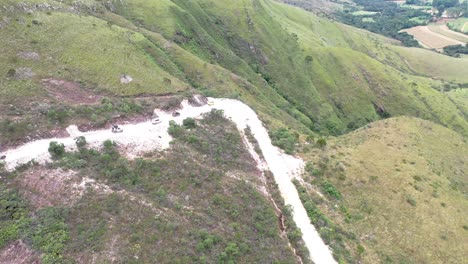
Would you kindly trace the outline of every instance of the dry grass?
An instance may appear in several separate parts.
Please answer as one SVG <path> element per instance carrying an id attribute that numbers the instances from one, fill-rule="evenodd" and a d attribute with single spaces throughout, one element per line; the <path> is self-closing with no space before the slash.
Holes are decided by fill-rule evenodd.
<path id="1" fill-rule="evenodd" d="M 400 117 L 372 123 L 369 127 L 331 141 L 328 149 L 310 156 L 316 165 L 325 164 L 325 177 L 335 185 L 343 195 L 343 201 L 337 203 L 338 207 L 321 206 L 327 215 L 345 229 L 355 233 L 358 240 L 365 248 L 362 258 L 363 263 L 380 263 L 388 261 L 411 263 L 462 263 L 467 257 L 468 238 L 464 229 L 468 207 L 466 200 L 467 186 L 466 172 L 468 168 L 466 162 L 468 147 L 462 136 L 448 129 L 427 121 L 412 118 Z"/>
<path id="2" fill-rule="evenodd" d="M 433 24 L 428 26 L 429 30 L 436 33 L 453 39 L 459 41 L 466 43 L 468 42 L 468 35 L 454 31 L 450 30 L 447 26 L 446 24 Z"/>

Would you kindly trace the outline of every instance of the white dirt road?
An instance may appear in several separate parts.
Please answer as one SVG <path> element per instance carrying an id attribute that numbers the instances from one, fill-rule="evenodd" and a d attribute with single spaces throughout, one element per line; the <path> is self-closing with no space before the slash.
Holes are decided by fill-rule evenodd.
<path id="1" fill-rule="evenodd" d="M 25 163 L 33 159 L 41 164 L 51 160 L 48 151 L 49 141 L 56 141 L 64 144 L 69 151 L 75 149 L 74 137 L 85 136 L 90 147 L 100 147 L 103 141 L 110 139 L 126 149 L 127 153 L 130 157 L 135 157 L 146 151 L 168 148 L 171 138 L 167 132 L 169 121 L 173 120 L 180 124 L 187 117 L 199 117 L 212 109 L 219 109 L 224 111 L 225 116 L 233 121 L 241 132 L 249 126 L 262 151 L 269 170 L 273 173 L 276 182 L 286 204 L 292 206 L 294 221 L 303 234 L 303 239 L 315 264 L 327 264 L 336 263 L 329 248 L 323 241 L 310 221 L 296 189 L 291 180 L 295 177 L 299 177 L 303 170 L 304 164 L 301 159 L 285 154 L 272 144 L 267 131 L 256 114 L 250 107 L 239 101 L 230 99 L 219 99 L 209 98 L 214 104 L 197 107 L 189 105 L 187 99 L 183 101 L 179 117 L 173 117 L 171 113 L 155 110 L 162 122 L 153 126 L 150 121 L 136 124 L 122 125 L 123 133 L 113 133 L 109 130 L 101 130 L 86 132 L 81 132 L 74 126 L 67 128 L 71 137 L 45 139 L 31 142 L 17 148 L 6 151 L 3 155 L 6 155 L 5 165 L 8 170 L 12 170 L 20 164 Z"/>

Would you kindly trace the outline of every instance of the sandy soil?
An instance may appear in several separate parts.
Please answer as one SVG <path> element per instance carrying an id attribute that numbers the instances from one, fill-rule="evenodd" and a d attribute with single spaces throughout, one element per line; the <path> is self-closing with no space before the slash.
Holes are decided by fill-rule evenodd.
<path id="1" fill-rule="evenodd" d="M 420 42 L 425 46 L 431 48 L 440 49 L 446 46 L 464 44 L 463 42 L 450 38 L 434 32 L 430 30 L 427 26 L 419 26 L 408 29 L 402 31 L 406 32 L 412 35 Z"/>
<path id="2" fill-rule="evenodd" d="M 99 103 L 102 97 L 80 87 L 79 83 L 63 80 L 50 78 L 48 79 L 43 79 L 42 82 L 45 88 L 49 94 L 59 101 L 66 102 L 73 105 L 88 104 L 94 104 Z"/>
<path id="3" fill-rule="evenodd" d="M 6 157 L 5 162 L 7 170 L 12 170 L 18 165 L 29 161 L 33 159 L 41 164 L 50 160 L 50 156 L 47 150 L 50 141 L 57 141 L 63 143 L 69 151 L 76 148 L 74 138 L 78 136 L 85 136 L 90 147 L 100 147 L 103 141 L 109 139 L 115 141 L 120 147 L 125 148 L 128 157 L 136 157 L 145 152 L 157 149 L 167 149 L 172 138 L 167 132 L 170 119 L 180 124 L 186 117 L 201 118 L 203 113 L 209 112 L 213 109 L 219 109 L 224 111 L 225 116 L 233 121 L 241 133 L 249 126 L 263 153 L 266 164 L 258 164 L 260 169 L 269 169 L 273 174 L 280 191 L 286 204 L 293 207 L 293 218 L 303 235 L 303 239 L 310 253 L 312 260 L 316 263 L 336 263 L 328 247 L 322 240 L 309 219 L 295 187 L 291 180 L 295 177 L 299 177 L 303 171 L 304 163 L 301 159 L 285 154 L 272 144 L 267 131 L 256 114 L 250 107 L 239 101 L 230 99 L 218 99 L 210 98 L 211 104 L 205 104 L 201 97 L 194 99 L 200 101 L 198 107 L 193 106 L 186 100 L 182 101 L 179 117 L 173 117 L 171 113 L 160 110 L 154 110 L 162 122 L 153 126 L 150 121 L 134 124 L 122 125 L 123 133 L 113 133 L 109 130 L 101 130 L 85 132 L 80 132 L 76 126 L 70 126 L 67 130 L 70 136 L 66 138 L 53 138 L 34 141 L 3 153 Z"/>

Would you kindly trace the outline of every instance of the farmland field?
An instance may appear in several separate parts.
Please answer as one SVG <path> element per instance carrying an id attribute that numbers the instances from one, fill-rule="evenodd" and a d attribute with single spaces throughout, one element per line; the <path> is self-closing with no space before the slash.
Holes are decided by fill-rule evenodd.
<path id="1" fill-rule="evenodd" d="M 459 18 L 457 19 L 448 23 L 448 27 L 452 29 L 453 30 L 459 31 L 464 33 L 468 33 L 468 18 Z"/>
<path id="2" fill-rule="evenodd" d="M 423 46 L 432 49 L 441 49 L 447 46 L 452 45 L 457 45 L 467 43 L 456 39 L 435 32 L 430 30 L 428 26 L 419 26 L 403 30 L 403 32 L 408 32 L 406 33 L 413 35 L 415 39 L 419 41 Z"/>
<path id="3" fill-rule="evenodd" d="M 468 35 L 458 32 L 452 30 L 448 28 L 446 24 L 430 24 L 432 25 L 428 25 L 428 27 L 431 31 L 445 36 L 459 41 L 467 43 L 468 41 Z"/>
<path id="4" fill-rule="evenodd" d="M 406 4 L 402 4 L 399 6 L 413 9 L 427 10 L 431 10 L 432 8 L 431 6 L 419 5 L 412 5 Z"/>

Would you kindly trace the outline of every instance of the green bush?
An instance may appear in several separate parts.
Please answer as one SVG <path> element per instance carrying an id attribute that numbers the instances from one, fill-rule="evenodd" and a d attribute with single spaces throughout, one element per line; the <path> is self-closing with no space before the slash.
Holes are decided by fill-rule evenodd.
<path id="1" fill-rule="evenodd" d="M 175 138 L 179 138 L 184 135 L 184 127 L 183 127 L 179 125 L 173 121 L 171 120 L 169 123 L 168 133 L 173 137 Z"/>
<path id="2" fill-rule="evenodd" d="M 196 123 L 195 119 L 191 118 L 187 118 L 183 120 L 183 126 L 188 129 L 194 128 L 196 127 Z"/>
<path id="3" fill-rule="evenodd" d="M 323 138 L 319 138 L 321 139 L 318 139 L 316 143 L 317 143 L 317 145 L 321 148 L 325 147 L 327 144 L 326 140 Z"/>
<path id="4" fill-rule="evenodd" d="M 406 201 L 412 206 L 416 206 L 417 203 L 415 199 L 409 195 L 406 197 Z"/>
<path id="5" fill-rule="evenodd" d="M 52 207 L 48 207 L 39 211 L 37 217 L 31 221 L 30 227 L 26 232 L 26 237 L 31 240 L 34 248 L 44 252 L 41 258 L 44 264 L 60 263 L 64 262 L 62 254 L 65 244 L 69 239 L 69 229 L 65 221 L 66 210 Z"/>
<path id="6" fill-rule="evenodd" d="M 298 141 L 298 136 L 300 135 L 295 134 L 291 134 L 289 130 L 285 128 L 281 128 L 277 130 L 270 133 L 270 136 L 272 140 L 272 144 L 282 149 L 288 154 L 293 154 L 295 150 L 295 146 Z"/>
<path id="7" fill-rule="evenodd" d="M 323 191 L 328 195 L 337 199 L 341 199 L 341 194 L 336 188 L 334 185 L 327 181 L 324 181 L 321 186 Z"/>
<path id="8" fill-rule="evenodd" d="M 70 115 L 69 111 L 62 109 L 52 109 L 47 112 L 47 116 L 51 122 L 52 121 L 61 124 L 65 123 L 65 122 L 70 116 Z"/>
<path id="9" fill-rule="evenodd" d="M 16 239 L 19 235 L 20 228 L 25 219 L 26 215 L 26 207 L 23 201 L 20 197 L 16 192 L 6 190 L 3 185 L 0 185 L 0 248 L 6 245 L 9 241 Z"/>
<path id="10" fill-rule="evenodd" d="M 57 159 L 63 157 L 63 156 L 65 153 L 65 148 L 64 144 L 56 142 L 57 141 L 52 141 L 49 143 L 49 147 L 48 150 L 53 159 Z"/>
<path id="11" fill-rule="evenodd" d="M 84 136 L 80 136 L 76 138 L 75 137 L 75 142 L 77 147 L 80 148 L 82 148 L 86 146 L 87 142 L 85 137 Z"/>

